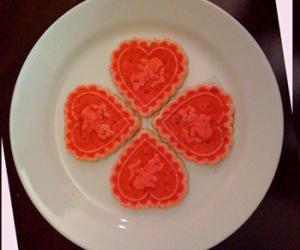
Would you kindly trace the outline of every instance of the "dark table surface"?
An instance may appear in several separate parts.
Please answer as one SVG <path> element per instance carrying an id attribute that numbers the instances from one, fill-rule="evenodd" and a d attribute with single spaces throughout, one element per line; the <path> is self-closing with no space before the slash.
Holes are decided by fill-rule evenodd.
<path id="1" fill-rule="evenodd" d="M 257 209 L 244 225 L 227 239 L 213 248 L 217 250 L 224 249 L 278 249 L 299 250 L 300 246 L 300 171 L 297 161 L 297 147 L 295 133 L 292 122 L 283 55 L 278 23 L 275 0 L 211 0 L 235 17 L 254 37 L 262 48 L 270 62 L 275 73 L 283 100 L 285 125 L 285 134 L 282 153 L 277 172 L 268 193 Z M 0 5 L 0 32 L 1 36 L 0 49 L 1 66 L 0 71 L 1 80 L 0 87 L 0 109 L 1 135 L 4 139 L 5 153 L 17 233 L 19 249 L 80 249 L 59 234 L 39 213 L 33 205 L 24 190 L 17 175 L 10 148 L 8 122 L 11 98 L 16 80 L 23 63 L 30 50 L 42 34 L 55 20 L 81 1 L 77 0 L 62 0 L 58 1 L 50 0 L 1 0 Z"/>

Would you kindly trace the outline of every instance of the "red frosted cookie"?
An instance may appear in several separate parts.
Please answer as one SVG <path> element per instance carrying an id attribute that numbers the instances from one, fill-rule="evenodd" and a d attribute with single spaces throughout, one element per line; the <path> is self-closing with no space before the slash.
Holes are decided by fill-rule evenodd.
<path id="1" fill-rule="evenodd" d="M 159 142 L 157 137 L 150 132 L 144 130 L 137 136 L 133 140 L 127 147 L 114 166 L 110 180 L 111 184 L 112 193 L 123 206 L 134 208 L 157 207 L 167 207 L 179 203 L 187 192 L 187 177 L 181 161 L 176 156 L 167 146 Z"/>
<path id="2" fill-rule="evenodd" d="M 175 91 L 180 87 L 187 72 L 187 59 L 181 48 L 175 43 L 169 40 L 155 40 L 134 39 L 122 42 L 116 50 L 112 53 L 111 72 L 115 83 L 121 92 L 127 99 L 135 110 L 143 117 L 149 117 L 162 106 Z"/>
<path id="3" fill-rule="evenodd" d="M 134 115 L 131 110 L 125 106 L 113 95 L 108 91 L 100 87 L 93 84 L 81 85 L 74 89 L 69 95 L 65 104 L 65 140 L 67 149 L 74 154 L 76 158 L 80 159 L 95 160 L 93 159 L 104 157 L 116 149 L 121 144 L 138 130 L 140 126 L 140 122 Z"/>
<path id="4" fill-rule="evenodd" d="M 228 154 L 232 142 L 233 124 L 233 107 L 231 97 L 226 93 L 217 85 L 212 84 L 210 85 L 200 85 L 195 88 L 186 91 L 166 106 L 153 121 L 153 125 L 158 131 L 161 136 L 165 139 L 188 159 L 198 163 L 215 163 Z"/>

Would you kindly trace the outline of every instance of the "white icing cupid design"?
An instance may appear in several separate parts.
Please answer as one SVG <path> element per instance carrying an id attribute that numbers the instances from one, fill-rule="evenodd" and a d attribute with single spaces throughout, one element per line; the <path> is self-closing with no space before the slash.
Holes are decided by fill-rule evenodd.
<path id="1" fill-rule="evenodd" d="M 182 132 L 185 138 L 190 142 L 196 142 L 201 143 L 205 142 L 211 138 L 212 134 L 211 118 L 209 115 L 205 114 L 198 114 L 195 108 L 190 106 L 187 106 L 186 108 L 179 110 L 178 114 L 180 115 L 181 119 L 181 121 L 185 123 L 186 126 L 182 129 Z"/>
<path id="2" fill-rule="evenodd" d="M 130 172 L 130 180 L 132 180 L 132 185 L 135 189 L 140 190 L 142 190 L 147 187 L 154 188 L 156 187 L 157 178 L 155 175 L 155 173 L 163 169 L 163 164 L 158 155 L 159 154 L 155 154 L 153 158 L 147 162 L 145 166 L 140 166 L 142 162 L 139 160 L 132 164 L 128 166 L 128 168 Z"/>
<path id="3" fill-rule="evenodd" d="M 101 140 L 105 140 L 109 138 L 114 135 L 114 131 L 111 129 L 110 125 L 102 121 L 106 118 L 110 116 L 105 105 L 103 104 L 100 105 L 96 104 L 90 104 L 84 108 L 80 114 L 80 118 L 82 119 L 82 125 L 81 127 L 82 131 L 89 132 L 95 131 Z"/>
<path id="4" fill-rule="evenodd" d="M 139 90 L 143 87 L 154 87 L 159 84 L 164 83 L 165 81 L 164 75 L 165 69 L 163 66 L 163 62 L 159 59 L 155 57 L 154 58 L 148 59 L 143 58 L 138 66 L 138 67 L 141 71 L 131 76 L 131 80 L 133 87 L 133 89 L 135 92 Z M 148 86 L 144 85 L 148 84 Z"/>

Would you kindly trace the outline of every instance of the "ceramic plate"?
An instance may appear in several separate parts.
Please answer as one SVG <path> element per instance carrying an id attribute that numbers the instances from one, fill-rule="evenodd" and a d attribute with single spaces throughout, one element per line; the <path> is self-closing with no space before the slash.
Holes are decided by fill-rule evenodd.
<path id="1" fill-rule="evenodd" d="M 17 82 L 12 103 L 10 122 L 10 134 L 14 158 L 20 178 L 33 203 L 50 224 L 69 239 L 84 248 L 111 250 L 125 249 L 188 250 L 209 248 L 226 238 L 245 222 L 263 198 L 274 176 L 280 155 L 283 135 L 283 116 L 281 100 L 275 77 L 265 56 L 254 40 L 241 25 L 225 12 L 208 2 L 197 0 L 159 0 L 145 1 L 135 0 L 117 1 L 91 0 L 78 5 L 54 23 L 45 33 L 36 44 L 25 62 Z M 215 166 L 197 165 L 186 160 L 185 164 L 189 177 L 189 193 L 180 205 L 165 209 L 149 209 L 135 210 L 121 207 L 110 192 L 109 178 L 113 165 L 123 148 L 104 160 L 89 162 L 78 161 L 66 150 L 63 138 L 64 123 L 63 114 L 63 106 L 67 93 L 80 83 L 98 83 L 116 93 L 109 71 L 111 51 L 123 40 L 134 37 L 146 38 L 169 38 L 181 44 L 189 59 L 189 72 L 181 92 L 186 88 L 202 82 L 216 82 L 225 88 L 233 97 L 235 109 L 235 120 L 234 145 L 229 156 Z M 149 120 L 143 120 L 143 127 L 151 127 Z"/>

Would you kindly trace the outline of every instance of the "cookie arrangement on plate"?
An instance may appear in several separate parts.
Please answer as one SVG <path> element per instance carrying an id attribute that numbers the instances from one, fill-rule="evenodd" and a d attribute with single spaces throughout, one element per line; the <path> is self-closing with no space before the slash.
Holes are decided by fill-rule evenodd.
<path id="1" fill-rule="evenodd" d="M 177 90 L 182 87 L 187 71 L 187 58 L 182 48 L 171 40 L 148 40 L 135 38 L 121 43 L 112 53 L 110 70 L 114 84 L 127 102 L 123 102 L 114 94 L 97 84 L 81 84 L 70 92 L 65 103 L 65 141 L 67 149 L 79 160 L 95 160 L 106 157 L 128 142 L 112 169 L 110 180 L 112 194 L 121 205 L 132 208 L 160 208 L 167 207 L 180 203 L 186 194 L 188 187 L 188 176 L 181 157 L 199 164 L 215 164 L 229 153 L 232 142 L 234 115 L 232 99 L 218 84 L 199 84 L 193 88 L 187 89 L 176 95 Z M 141 128 L 141 119 L 153 117 L 152 122 L 153 131 Z"/>

